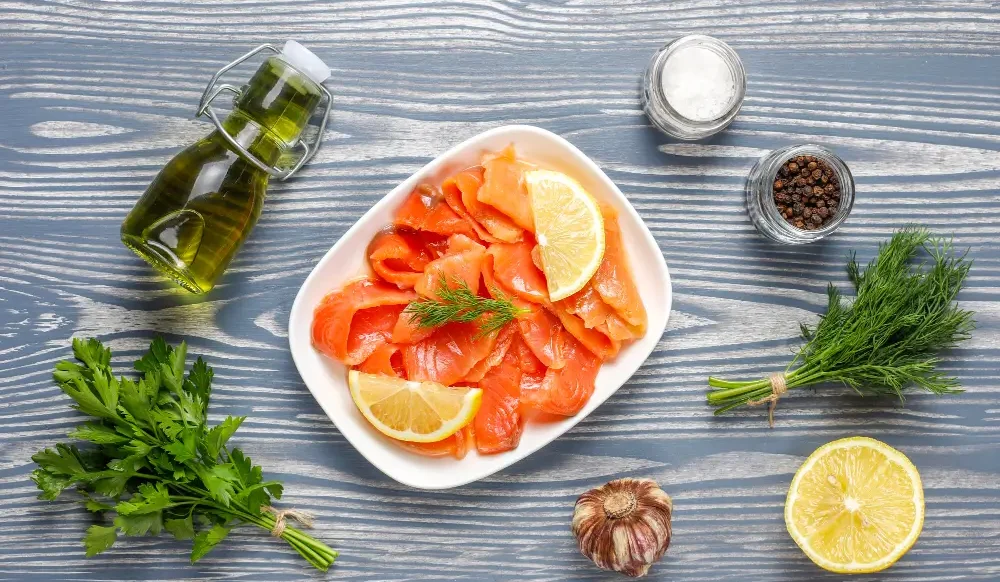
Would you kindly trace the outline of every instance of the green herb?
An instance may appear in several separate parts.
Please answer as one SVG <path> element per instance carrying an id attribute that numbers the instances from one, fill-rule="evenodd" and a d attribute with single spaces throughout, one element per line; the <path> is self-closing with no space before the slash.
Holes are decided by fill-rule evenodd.
<path id="1" fill-rule="evenodd" d="M 474 293 L 465 281 L 457 277 L 450 286 L 443 275 L 436 292 L 437 298 L 426 298 L 410 303 L 406 310 L 415 321 L 418 327 L 437 327 L 454 322 L 463 323 L 479 321 L 479 337 L 496 332 L 527 311 L 516 306 L 498 287 L 490 287 L 492 298 L 482 297 Z"/>
<path id="2" fill-rule="evenodd" d="M 785 370 L 784 384 L 790 389 L 826 382 L 838 382 L 851 387 L 860 395 L 896 395 L 902 400 L 905 389 L 914 387 L 936 394 L 960 393 L 958 381 L 938 371 L 936 354 L 970 337 L 974 324 L 972 312 L 960 309 L 954 301 L 964 283 L 971 265 L 964 254 L 956 254 L 950 241 L 932 237 L 925 228 L 909 227 L 896 232 L 889 242 L 880 245 L 878 256 L 862 271 L 852 254 L 847 267 L 848 275 L 856 290 L 856 298 L 848 304 L 832 284 L 828 287 L 828 306 L 816 329 L 801 325 L 805 344 Z M 739 406 L 770 403 L 772 408 L 783 391 L 769 379 L 735 382 L 710 377 L 708 399 L 718 415 Z M 931 261 L 914 265 L 914 259 L 922 247 Z"/>
<path id="3" fill-rule="evenodd" d="M 54 375 L 62 390 L 76 402 L 75 409 L 95 418 L 71 431 L 68 436 L 91 444 L 86 449 L 63 443 L 35 454 L 32 459 L 39 467 L 31 474 L 44 500 L 55 500 L 64 489 L 74 486 L 87 510 L 115 514 L 111 525 L 91 525 L 83 539 L 87 557 L 111 548 L 120 533 L 128 536 L 157 535 L 164 529 L 179 539 L 193 539 L 192 563 L 204 556 L 239 523 L 253 524 L 278 535 L 318 569 L 325 570 L 336 560 L 337 552 L 303 532 L 284 524 L 286 514 L 296 517 L 302 514 L 273 510 L 270 499 L 282 496 L 282 485 L 277 481 L 265 481 L 261 471 L 241 450 L 225 445 L 246 417 L 229 417 L 209 429 L 206 416 L 214 371 L 199 358 L 185 377 L 186 344 L 174 349 L 158 337 L 134 367 L 143 375 L 136 380 L 114 377 L 110 364 L 111 352 L 95 339 L 73 339 L 73 352 L 82 365 L 68 361 L 57 363 Z"/>

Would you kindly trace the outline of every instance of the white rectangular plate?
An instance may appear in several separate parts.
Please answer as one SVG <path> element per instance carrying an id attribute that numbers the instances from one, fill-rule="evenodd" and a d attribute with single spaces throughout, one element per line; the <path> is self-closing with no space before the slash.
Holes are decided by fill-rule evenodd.
<path id="1" fill-rule="evenodd" d="M 507 467 L 543 447 L 576 425 L 607 399 L 636 372 L 654 348 L 665 329 L 671 306 L 671 286 L 667 266 L 657 243 L 629 201 L 593 161 L 566 140 L 546 130 L 529 126 L 506 126 L 484 132 L 447 151 L 411 176 L 370 209 L 322 258 L 301 287 L 292 307 L 289 324 L 289 341 L 294 362 L 313 396 L 348 441 L 369 461 L 388 476 L 403 484 L 422 489 L 445 489 L 470 483 Z M 354 405 L 347 386 L 345 366 L 320 354 L 311 345 L 311 324 L 314 309 L 325 295 L 341 287 L 344 282 L 368 271 L 364 251 L 375 233 L 392 222 L 394 212 L 417 185 L 426 182 L 439 183 L 451 173 L 478 164 L 483 153 L 500 150 L 513 143 L 519 157 L 547 168 L 562 171 L 578 180 L 594 197 L 618 209 L 623 238 L 640 293 L 650 318 L 646 336 L 625 346 L 614 360 L 604 364 L 597 375 L 595 392 L 580 414 L 560 421 L 527 424 L 517 449 L 500 454 L 480 455 L 474 450 L 463 459 L 426 457 L 400 449 L 370 426 Z"/>

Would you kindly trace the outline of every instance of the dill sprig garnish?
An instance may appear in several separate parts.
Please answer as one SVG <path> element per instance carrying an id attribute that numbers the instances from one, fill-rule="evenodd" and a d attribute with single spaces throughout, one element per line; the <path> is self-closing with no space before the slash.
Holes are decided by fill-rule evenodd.
<path id="1" fill-rule="evenodd" d="M 409 304 L 406 309 L 418 327 L 432 328 L 455 322 L 462 323 L 479 321 L 478 337 L 495 333 L 526 311 L 519 308 L 496 286 L 490 288 L 492 298 L 482 297 L 475 294 L 464 280 L 456 277 L 450 286 L 446 278 L 442 275 L 436 292 L 437 298 L 424 298 Z"/>
<path id="2" fill-rule="evenodd" d="M 903 399 L 904 391 L 913 387 L 936 394 L 960 393 L 958 380 L 937 371 L 938 353 L 969 338 L 975 325 L 972 312 L 960 309 L 955 301 L 972 265 L 965 253 L 955 254 L 951 241 L 934 237 L 924 228 L 908 227 L 896 232 L 889 242 L 880 244 L 878 255 L 862 271 L 852 253 L 847 266 L 848 277 L 857 291 L 853 302 L 845 302 L 837 288 L 829 284 L 827 310 L 816 327 L 800 326 L 806 343 L 785 370 L 783 387 L 774 386 L 771 378 L 737 383 L 710 376 L 708 401 L 719 414 L 743 405 L 774 404 L 785 390 L 827 382 L 839 382 L 854 389 L 860 395 L 893 395 Z M 925 250 L 930 261 L 912 264 L 920 248 Z"/>

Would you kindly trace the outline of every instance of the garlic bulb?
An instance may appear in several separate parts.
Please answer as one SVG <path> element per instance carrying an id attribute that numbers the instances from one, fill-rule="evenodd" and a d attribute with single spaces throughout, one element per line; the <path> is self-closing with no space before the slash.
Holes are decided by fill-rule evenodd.
<path id="1" fill-rule="evenodd" d="M 648 479 L 623 478 L 615 480 L 581 495 L 576 503 L 572 524 L 572 530 L 581 552 L 601 568 L 617 571 L 633 577 L 640 577 L 646 574 L 653 563 L 661 558 L 668 548 L 671 536 L 672 501 L 670 497 L 660 489 L 656 482 Z"/>

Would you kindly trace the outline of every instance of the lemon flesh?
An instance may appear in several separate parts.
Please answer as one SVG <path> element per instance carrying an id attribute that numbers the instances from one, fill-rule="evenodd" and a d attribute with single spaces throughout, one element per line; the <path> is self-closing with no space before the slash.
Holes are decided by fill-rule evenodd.
<path id="1" fill-rule="evenodd" d="M 852 437 L 831 442 L 817 449 L 806 461 L 793 478 L 785 505 L 785 522 L 790 535 L 809 558 L 822 568 L 839 573 L 868 573 L 880 571 L 892 565 L 909 550 L 921 533 L 924 517 L 924 499 L 919 472 L 904 454 L 879 441 L 863 437 Z"/>
<path id="2" fill-rule="evenodd" d="M 525 173 L 524 178 L 530 201 L 543 270 L 547 283 L 550 300 L 559 301 L 581 290 L 594 275 L 601 263 L 605 249 L 605 235 L 602 215 L 596 202 L 579 183 L 563 173 L 545 170 L 536 170 Z"/>
<path id="3" fill-rule="evenodd" d="M 437 442 L 449 437 L 473 420 L 481 405 L 482 389 L 463 387 L 447 387 L 438 383 L 427 381 L 420 382 L 350 370 L 348 377 L 350 393 L 359 410 L 376 429 L 386 435 L 399 440 L 411 442 Z"/>

